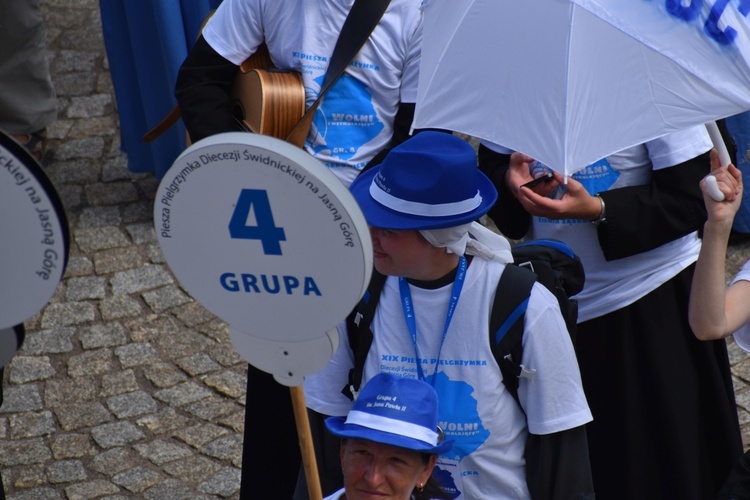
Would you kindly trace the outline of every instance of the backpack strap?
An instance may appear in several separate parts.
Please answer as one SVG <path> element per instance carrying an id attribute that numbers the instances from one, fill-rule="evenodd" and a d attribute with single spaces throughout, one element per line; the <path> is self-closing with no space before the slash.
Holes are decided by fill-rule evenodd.
<path id="1" fill-rule="evenodd" d="M 370 282 L 366 291 L 362 298 L 351 313 L 346 318 L 347 335 L 354 358 L 354 367 L 350 369 L 348 383 L 341 392 L 351 400 L 355 399 L 361 385 L 365 361 L 373 340 L 373 336 L 370 326 L 375 314 L 380 295 L 386 279 L 385 275 L 373 270 Z"/>
<path id="2" fill-rule="evenodd" d="M 533 378 L 534 370 L 529 370 L 521 365 L 522 343 L 524 328 L 524 319 L 531 291 L 536 279 L 536 275 L 527 269 L 519 267 L 513 264 L 507 264 L 499 280 L 491 312 L 489 334 L 492 351 L 503 377 L 503 383 L 523 411 L 518 395 L 519 377 Z"/>

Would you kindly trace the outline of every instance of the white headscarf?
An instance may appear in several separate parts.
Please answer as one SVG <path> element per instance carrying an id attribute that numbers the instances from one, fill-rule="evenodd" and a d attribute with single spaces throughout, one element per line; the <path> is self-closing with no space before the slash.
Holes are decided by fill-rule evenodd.
<path id="1" fill-rule="evenodd" d="M 447 228 L 424 230 L 419 231 L 425 239 L 435 247 L 445 247 L 448 252 L 460 255 L 474 255 L 490 260 L 506 263 L 513 262 L 510 244 L 506 238 L 488 229 L 476 221 L 468 224 Z"/>

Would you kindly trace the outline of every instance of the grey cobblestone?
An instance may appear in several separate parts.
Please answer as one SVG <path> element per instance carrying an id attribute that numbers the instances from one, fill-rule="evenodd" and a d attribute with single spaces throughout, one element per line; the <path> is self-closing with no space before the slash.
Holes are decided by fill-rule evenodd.
<path id="1" fill-rule="evenodd" d="M 18 487 L 25 488 L 31 488 L 43 485 L 48 483 L 47 477 L 44 466 L 37 464 L 38 465 L 24 466 L 18 468 L 16 476 L 13 481 L 13 484 Z"/>
<path id="2" fill-rule="evenodd" d="M 102 183 L 87 185 L 84 189 L 85 195 L 90 204 L 95 205 L 113 205 L 130 202 L 135 202 L 138 198 L 138 194 L 132 183 L 128 182 L 121 182 L 117 183 Z"/>
<path id="3" fill-rule="evenodd" d="M 99 401 L 91 402 L 79 403 L 55 407 L 54 412 L 63 429 L 67 431 L 82 429 L 108 422 L 113 418 L 108 411 Z"/>
<path id="4" fill-rule="evenodd" d="M 240 469 L 236 468 L 225 468 L 211 479 L 199 485 L 198 490 L 205 493 L 218 495 L 224 497 L 229 496 L 239 490 L 241 473 Z"/>
<path id="5" fill-rule="evenodd" d="M 81 461 L 77 460 L 59 460 L 48 466 L 46 471 L 47 477 L 51 483 L 69 483 L 75 481 L 82 481 L 88 478 Z"/>
<path id="6" fill-rule="evenodd" d="M 176 362 L 179 367 L 191 376 L 195 377 L 196 376 L 205 374 L 219 370 L 221 366 L 213 360 L 210 356 L 202 352 L 200 352 L 188 357 L 179 359 Z"/>
<path id="7" fill-rule="evenodd" d="M 81 377 L 93 375 L 100 375 L 109 371 L 112 367 L 113 360 L 111 350 L 107 349 L 98 349 L 93 351 L 88 351 L 71 357 L 68 361 L 67 367 L 69 376 L 74 377 Z"/>
<path id="8" fill-rule="evenodd" d="M 113 477 L 113 482 L 124 487 L 130 491 L 136 493 L 140 493 L 158 483 L 163 477 L 162 475 L 152 470 L 141 467 L 135 467 Z"/>
<path id="9" fill-rule="evenodd" d="M 140 266 L 144 264 L 144 260 L 137 248 L 133 247 L 126 247 L 100 251 L 94 254 L 94 267 L 97 273 L 102 274 L 107 274 L 130 269 Z"/>
<path id="10" fill-rule="evenodd" d="M 138 384 L 136 380 L 134 371 L 131 368 L 124 371 L 106 374 L 102 377 L 102 396 L 110 396 L 120 394 L 127 392 L 132 392 L 138 389 Z"/>
<path id="11" fill-rule="evenodd" d="M 71 338 L 76 332 L 76 328 L 72 327 L 61 327 L 43 330 L 27 334 L 24 343 L 24 350 L 27 354 L 32 355 L 59 354 L 71 352 L 73 349 Z"/>
<path id="12" fill-rule="evenodd" d="M 93 325 L 90 327 L 81 328 L 79 335 L 82 347 L 87 350 L 90 349 L 96 349 L 104 347 L 115 347 L 123 345 L 127 342 L 127 333 L 121 323 L 114 321 L 113 322 Z"/>
<path id="13" fill-rule="evenodd" d="M 52 328 L 58 326 L 67 326 L 79 324 L 95 320 L 95 308 L 91 303 L 85 302 L 71 302 L 67 303 L 50 304 L 46 307 L 42 319 L 42 328 Z"/>
<path id="14" fill-rule="evenodd" d="M 194 493 L 187 488 L 185 486 L 182 482 L 172 479 L 167 479 L 160 482 L 143 493 L 144 498 L 154 500 L 167 498 L 174 499 L 183 499 L 187 500 L 193 498 Z"/>
<path id="15" fill-rule="evenodd" d="M 63 498 L 59 492 L 49 487 L 41 487 L 39 488 L 31 489 L 7 496 L 7 500 L 59 500 Z"/>
<path id="16" fill-rule="evenodd" d="M 102 116 L 106 110 L 113 102 L 112 96 L 105 94 L 97 94 L 89 96 L 73 97 L 67 110 L 66 116 L 69 118 L 88 118 Z"/>
<path id="17" fill-rule="evenodd" d="M 47 381 L 45 384 L 45 403 L 47 407 L 54 408 L 61 405 L 91 401 L 95 399 L 97 395 L 97 388 L 95 383 L 89 378 L 82 377 L 77 379 L 69 378 L 63 378 Z"/>
<path id="18" fill-rule="evenodd" d="M 89 207 L 83 209 L 78 219 L 78 228 L 89 228 L 111 226 L 118 226 L 122 221 L 119 208 L 115 206 L 100 206 L 96 207 Z"/>
<path id="19" fill-rule="evenodd" d="M 194 455 L 183 459 L 165 464 L 164 469 L 167 473 L 184 481 L 189 479 L 196 481 L 203 482 L 214 476 L 222 468 L 217 463 L 205 457 L 198 455 Z"/>
<path id="20" fill-rule="evenodd" d="M 111 227 L 82 228 L 74 232 L 75 241 L 84 253 L 92 253 L 101 250 L 105 250 L 120 247 L 124 247 L 130 244 L 130 240 L 123 230 L 117 227 Z"/>
<path id="21" fill-rule="evenodd" d="M 146 368 L 145 373 L 146 378 L 158 388 L 168 388 L 188 380 L 186 376 L 183 372 L 173 365 L 168 363 L 156 363 Z"/>
<path id="22" fill-rule="evenodd" d="M 66 300 L 73 301 L 80 301 L 88 299 L 100 299 L 105 297 L 105 293 L 106 279 L 102 277 L 89 276 L 85 277 L 71 278 L 67 282 Z"/>
<path id="23" fill-rule="evenodd" d="M 201 451 L 211 457 L 229 460 L 235 463 L 241 462 L 242 442 L 242 436 L 241 436 L 235 434 L 219 438 L 203 447 Z"/>
<path id="24" fill-rule="evenodd" d="M 190 424 L 190 418 L 177 413 L 173 408 L 165 408 L 156 413 L 139 418 L 136 422 L 137 425 L 154 433 L 158 433 L 165 434 L 182 428 Z"/>
<path id="25" fill-rule="evenodd" d="M 105 449 L 119 446 L 123 446 L 139 440 L 145 437 L 145 434 L 132 423 L 129 421 L 121 421 L 104 424 L 94 427 L 91 431 L 92 436 L 98 445 Z"/>
<path id="26" fill-rule="evenodd" d="M 4 389 L 3 394 L 4 398 L 2 406 L 0 408 L 0 413 L 17 413 L 27 411 L 41 410 L 43 407 L 43 402 L 37 384 L 26 384 L 19 386 L 11 386 Z"/>
<path id="27" fill-rule="evenodd" d="M 136 298 L 126 295 L 121 295 L 104 299 L 100 301 L 99 308 L 100 313 L 104 321 L 109 321 L 127 318 L 137 315 L 141 312 L 141 307 L 140 303 Z"/>
<path id="28" fill-rule="evenodd" d="M 195 416 L 204 420 L 215 420 L 227 415 L 228 415 L 237 409 L 234 404 L 221 398 L 212 395 L 210 398 L 205 398 L 185 406 L 184 410 Z"/>
<path id="29" fill-rule="evenodd" d="M 96 450 L 90 443 L 90 438 L 88 434 L 78 434 L 72 433 L 70 434 L 60 434 L 55 436 L 51 441 L 51 449 L 54 459 L 61 460 L 75 458 L 81 458 L 96 455 Z"/>
<path id="30" fill-rule="evenodd" d="M 118 348 L 114 351 L 123 367 L 126 368 L 152 363 L 158 359 L 156 350 L 148 343 L 133 343 Z"/>
<path id="31" fill-rule="evenodd" d="M 156 465 L 162 465 L 168 462 L 184 459 L 193 455 L 192 451 L 182 446 L 160 440 L 156 440 L 146 444 L 137 444 L 134 447 L 141 455 Z"/>
<path id="32" fill-rule="evenodd" d="M 201 424 L 180 430 L 173 435 L 187 444 L 196 448 L 200 448 L 214 440 L 229 433 L 228 430 L 219 426 L 211 424 Z"/>
<path id="33" fill-rule="evenodd" d="M 69 160 L 75 158 L 80 158 L 95 159 L 101 156 L 102 151 L 104 147 L 104 142 L 103 138 L 97 137 L 91 137 L 93 138 L 75 139 L 62 143 L 55 153 L 56 158 L 60 160 Z"/>
<path id="34" fill-rule="evenodd" d="M 10 379 L 11 383 L 22 384 L 35 381 L 43 380 L 51 377 L 56 373 L 50 362 L 50 358 L 46 356 L 15 356 L 9 366 L 10 372 Z"/>
<path id="35" fill-rule="evenodd" d="M 101 480 L 91 480 L 93 481 L 84 482 L 69 486 L 65 488 L 65 494 L 69 500 L 87 500 L 87 499 L 103 497 L 106 495 L 112 495 L 117 493 L 121 490 L 109 481 Z"/>
<path id="36" fill-rule="evenodd" d="M 204 380 L 204 383 L 218 392 L 234 399 L 241 397 L 245 393 L 246 377 L 235 372 L 231 371 L 226 371 L 219 374 L 211 375 L 207 376 Z"/>
<path id="37" fill-rule="evenodd" d="M 48 436 L 54 433 L 55 429 L 55 419 L 50 411 L 44 411 L 37 413 L 28 413 L 13 415 L 8 419 L 9 423 L 9 435 L 10 439 L 20 439 L 44 436 Z"/>
<path id="38" fill-rule="evenodd" d="M 100 169 L 97 163 L 90 159 L 72 159 L 67 161 L 58 163 L 55 169 L 50 171 L 50 176 L 52 180 L 59 183 L 66 182 L 72 182 L 84 184 L 97 182 L 99 179 Z M 81 187 L 80 192 L 83 192 Z"/>
<path id="39" fill-rule="evenodd" d="M 8 442 L 0 442 L 0 465 L 9 466 L 24 464 L 39 464 L 51 458 L 51 453 L 43 438 L 33 438 L 31 439 L 21 439 Z"/>
<path id="40" fill-rule="evenodd" d="M 107 404 L 109 408 L 115 415 L 119 419 L 139 416 L 146 414 L 155 412 L 158 408 L 157 403 L 148 393 L 141 391 L 129 392 L 107 398 Z"/>
<path id="41" fill-rule="evenodd" d="M 109 476 L 113 476 L 126 470 L 133 467 L 136 462 L 135 454 L 127 449 L 122 447 L 118 447 L 106 451 L 97 455 L 92 462 L 93 469 L 102 474 Z"/>
<path id="42" fill-rule="evenodd" d="M 160 313 L 173 307 L 182 305 L 192 301 L 192 299 L 176 286 L 172 285 L 168 285 L 154 290 L 150 290 L 143 293 L 143 299 L 154 313 Z"/>
<path id="43" fill-rule="evenodd" d="M 183 406 L 210 396 L 211 391 L 193 382 L 185 382 L 169 388 L 156 391 L 154 397 L 159 400 L 172 406 Z"/>
<path id="44" fill-rule="evenodd" d="M 92 274 L 93 270 L 93 266 L 92 261 L 89 257 L 81 255 L 71 255 L 66 269 L 66 277 L 83 276 Z"/>
<path id="45" fill-rule="evenodd" d="M 147 265 L 142 267 L 116 273 L 111 281 L 112 290 L 115 295 L 124 294 L 129 294 L 144 291 L 161 286 L 173 283 L 172 278 L 163 266 L 151 265 Z"/>
<path id="46" fill-rule="evenodd" d="M 155 243 L 157 240 L 152 222 L 142 223 L 128 225 L 126 228 L 132 239 L 135 244 Z"/>

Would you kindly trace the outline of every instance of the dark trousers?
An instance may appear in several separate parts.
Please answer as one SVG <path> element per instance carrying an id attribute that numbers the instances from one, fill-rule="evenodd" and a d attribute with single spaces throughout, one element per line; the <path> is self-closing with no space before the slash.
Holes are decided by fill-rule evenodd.
<path id="1" fill-rule="evenodd" d="M 697 341 L 688 324 L 687 306 L 693 270 L 691 266 L 649 294 L 629 306 L 578 325 L 576 347 L 584 388 L 594 419 L 587 427 L 594 486 L 597 499 L 614 500 L 678 498 L 682 500 L 701 500 L 715 497 L 730 470 L 743 452 L 725 341 Z"/>
<path id="2" fill-rule="evenodd" d="M 301 463 L 301 457 L 290 392 L 289 388 L 276 382 L 271 375 L 248 365 L 247 400 L 246 404 L 240 498 L 244 500 L 262 499 L 275 500 L 292 500 Z"/>

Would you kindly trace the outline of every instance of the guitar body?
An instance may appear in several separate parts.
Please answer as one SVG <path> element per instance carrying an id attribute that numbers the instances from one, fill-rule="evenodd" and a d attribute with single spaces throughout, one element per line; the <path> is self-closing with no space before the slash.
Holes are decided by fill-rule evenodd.
<path id="1" fill-rule="evenodd" d="M 233 112 L 236 118 L 244 123 L 253 132 L 271 136 L 285 140 L 289 134 L 305 113 L 305 104 L 306 98 L 301 74 L 295 71 L 283 71 L 271 69 L 250 69 L 246 72 L 240 72 L 236 78 L 230 93 L 233 105 Z"/>

